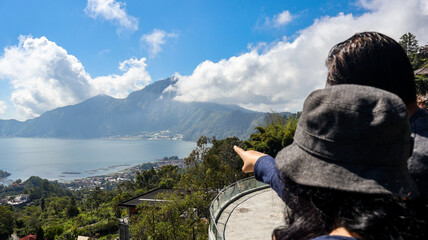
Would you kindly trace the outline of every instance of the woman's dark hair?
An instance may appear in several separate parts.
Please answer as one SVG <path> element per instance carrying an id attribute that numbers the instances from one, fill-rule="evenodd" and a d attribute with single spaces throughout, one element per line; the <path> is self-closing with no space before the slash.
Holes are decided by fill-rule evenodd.
<path id="1" fill-rule="evenodd" d="M 405 104 L 416 103 L 416 90 L 413 70 L 409 60 L 403 48 L 393 39 L 385 35 L 375 32 L 364 32 L 355 34 L 350 38 L 334 46 L 330 51 L 326 61 L 328 72 L 327 80 L 326 84 L 330 86 L 340 84 L 355 84 L 376 87 L 394 93 L 400 97 Z"/>
<path id="2" fill-rule="evenodd" d="M 378 195 L 346 192 L 337 190 L 315 187 L 301 185 L 294 182 L 287 177 L 283 176 L 284 187 L 283 192 L 283 199 L 288 207 L 286 210 L 286 226 L 275 229 L 273 233 L 276 240 L 305 240 L 328 234 L 338 227 L 343 227 L 358 238 L 366 240 L 399 240 L 426 239 L 424 233 L 425 229 L 422 229 L 422 223 L 419 222 L 413 207 L 409 201 L 401 199 L 392 195 Z"/>

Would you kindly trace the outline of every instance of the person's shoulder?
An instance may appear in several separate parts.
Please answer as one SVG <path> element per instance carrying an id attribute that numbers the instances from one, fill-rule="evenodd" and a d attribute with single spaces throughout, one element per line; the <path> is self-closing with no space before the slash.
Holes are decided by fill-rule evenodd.
<path id="1" fill-rule="evenodd" d="M 428 137 L 428 111 L 424 109 L 421 108 L 415 113 L 411 116 L 409 120 L 410 122 L 412 132 L 423 136 L 426 137 Z"/>
<path id="2" fill-rule="evenodd" d="M 421 108 L 413 114 L 410 118 L 410 122 L 415 121 L 417 121 L 419 119 L 424 119 L 428 118 L 428 111 L 425 109 Z"/>
<path id="3" fill-rule="evenodd" d="M 313 239 L 311 240 L 358 240 L 358 239 L 350 237 L 341 236 L 331 235 L 324 235 Z"/>

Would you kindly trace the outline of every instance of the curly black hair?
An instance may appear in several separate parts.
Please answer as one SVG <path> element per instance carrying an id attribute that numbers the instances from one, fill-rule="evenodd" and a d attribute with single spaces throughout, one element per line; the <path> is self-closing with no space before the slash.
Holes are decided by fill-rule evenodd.
<path id="1" fill-rule="evenodd" d="M 334 46 L 330 51 L 326 60 L 326 64 L 328 71 L 326 85 L 329 86 L 340 84 L 355 84 L 376 87 L 394 93 L 400 97 L 405 104 L 416 103 L 416 90 L 415 79 L 412 66 L 403 48 L 393 39 L 387 36 L 377 32 L 364 32 L 357 33 L 348 39 Z"/>
<path id="2" fill-rule="evenodd" d="M 276 240 L 306 240 L 328 234 L 338 227 L 343 227 L 359 239 L 363 240 L 399 240 L 428 239 L 423 225 L 427 223 L 419 218 L 426 213 L 426 209 L 415 200 L 407 200 L 391 195 L 367 194 L 347 192 L 331 189 L 301 185 L 294 182 L 286 176 L 283 176 L 284 187 L 283 192 L 283 198 L 287 206 L 285 215 L 286 225 L 278 228 L 274 230 L 273 235 Z M 424 211 L 424 213 L 416 213 L 418 209 Z"/>

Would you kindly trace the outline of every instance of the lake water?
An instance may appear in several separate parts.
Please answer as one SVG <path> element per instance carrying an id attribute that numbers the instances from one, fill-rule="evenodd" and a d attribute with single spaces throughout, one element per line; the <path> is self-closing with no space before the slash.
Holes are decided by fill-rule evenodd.
<path id="1" fill-rule="evenodd" d="M 39 176 L 46 179 L 63 181 L 92 176 L 99 175 L 112 172 L 142 163 L 149 162 L 168 156 L 177 156 L 181 158 L 187 157 L 196 146 L 195 142 L 167 140 L 107 140 L 95 139 L 87 140 L 65 139 L 27 138 L 0 138 L 0 169 L 5 170 L 12 174 L 7 178 L 13 180 L 20 179 L 25 180 L 32 176 Z"/>

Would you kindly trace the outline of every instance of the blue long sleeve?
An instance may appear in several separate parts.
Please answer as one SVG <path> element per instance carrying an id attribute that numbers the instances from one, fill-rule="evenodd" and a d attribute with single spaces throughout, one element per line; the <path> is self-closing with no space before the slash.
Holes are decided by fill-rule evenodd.
<path id="1" fill-rule="evenodd" d="M 268 155 L 259 158 L 256 163 L 254 169 L 255 179 L 262 182 L 269 184 L 274 191 L 282 198 L 282 191 L 284 186 L 283 183 L 280 178 L 280 172 L 277 167 L 276 167 L 274 158 Z"/>

